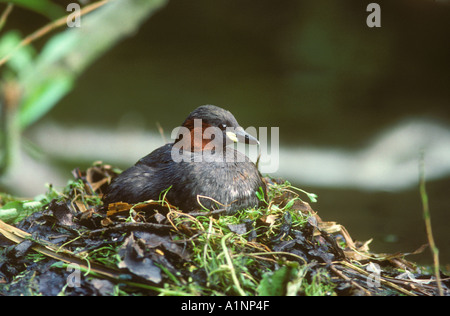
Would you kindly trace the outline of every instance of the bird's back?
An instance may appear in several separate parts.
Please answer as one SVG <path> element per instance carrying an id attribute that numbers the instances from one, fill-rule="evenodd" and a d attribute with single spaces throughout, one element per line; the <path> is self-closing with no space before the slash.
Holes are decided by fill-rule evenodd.
<path id="1" fill-rule="evenodd" d="M 112 182 L 104 198 L 105 204 L 119 201 L 134 203 L 152 199 L 158 200 L 162 191 L 169 189 L 166 196 L 170 203 L 185 211 L 192 211 L 204 207 L 210 209 L 226 208 L 230 212 L 260 205 L 256 193 L 261 187 L 265 193 L 265 185 L 256 167 L 246 156 L 232 148 L 228 148 L 228 153 L 232 156 L 227 157 L 221 153 L 207 157 L 202 152 L 196 153 L 186 152 L 182 153 L 181 162 L 179 156 L 176 163 L 172 158 L 173 144 L 167 144 L 139 160 L 134 166 L 126 170 Z"/>

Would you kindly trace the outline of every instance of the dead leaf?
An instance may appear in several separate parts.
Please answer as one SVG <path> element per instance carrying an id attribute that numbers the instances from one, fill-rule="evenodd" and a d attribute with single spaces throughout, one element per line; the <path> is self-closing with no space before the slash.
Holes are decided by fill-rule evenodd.
<path id="1" fill-rule="evenodd" d="M 126 268 L 132 273 L 147 280 L 157 284 L 161 282 L 162 280 L 161 270 L 155 265 L 151 259 L 145 256 L 145 252 L 143 248 L 137 243 L 132 232 L 129 237 L 125 241 L 123 245 L 119 250 L 119 254 L 123 259 L 118 263 L 119 268 Z"/>
<path id="2" fill-rule="evenodd" d="M 245 235 L 243 234 L 247 233 L 247 229 L 245 224 L 229 224 L 227 225 L 230 230 L 231 231 L 239 235 Z"/>
<path id="3" fill-rule="evenodd" d="M 171 239 L 169 236 L 162 236 L 152 233 L 140 231 L 136 231 L 134 234 L 136 237 L 142 240 L 146 247 L 154 249 L 152 248 L 162 247 L 169 252 L 178 256 L 185 261 L 190 260 L 190 256 L 188 251 L 183 247 L 182 247 L 173 241 Z"/>

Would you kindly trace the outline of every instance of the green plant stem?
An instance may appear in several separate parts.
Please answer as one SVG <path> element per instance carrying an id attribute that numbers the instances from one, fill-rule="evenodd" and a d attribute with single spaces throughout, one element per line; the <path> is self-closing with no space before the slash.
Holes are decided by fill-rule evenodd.
<path id="1" fill-rule="evenodd" d="M 308 265 L 307 264 L 306 260 L 302 257 L 292 253 L 279 251 L 275 251 L 271 252 L 258 252 L 245 254 L 243 255 L 250 256 L 256 256 L 273 255 L 279 255 L 290 256 L 294 258 L 299 259 L 306 265 Z"/>
<path id="2" fill-rule="evenodd" d="M 427 236 L 433 257 L 434 265 L 434 271 L 436 279 L 439 295 L 443 297 L 443 291 L 440 277 L 439 266 L 440 268 L 439 259 L 439 251 L 435 243 L 433 235 L 429 208 L 428 197 L 426 190 L 425 179 L 424 154 L 422 153 L 420 160 L 420 190 L 421 198 L 423 206 L 423 215 L 425 223 L 426 228 Z"/>
<path id="3" fill-rule="evenodd" d="M 233 235 L 233 233 L 229 233 L 222 238 L 221 243 L 228 266 L 229 267 L 233 282 L 237 289 L 237 290 L 241 296 L 246 296 L 246 294 L 242 288 L 241 287 L 235 271 L 231 256 L 230 255 L 228 251 L 228 249 L 226 245 L 226 241 L 229 237 Z"/>
<path id="4" fill-rule="evenodd" d="M 20 135 L 16 113 L 18 104 L 15 98 L 6 97 L 15 87 L 13 83 L 5 83 L 0 86 L 0 176 L 4 175 L 15 159 L 18 155 Z"/>

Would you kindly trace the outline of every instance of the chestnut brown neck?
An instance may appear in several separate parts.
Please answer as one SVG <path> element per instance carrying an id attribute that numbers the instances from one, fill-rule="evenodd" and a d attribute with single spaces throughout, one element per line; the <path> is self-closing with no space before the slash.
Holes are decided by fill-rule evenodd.
<path id="1" fill-rule="evenodd" d="M 175 145 L 180 148 L 184 148 L 185 149 L 190 148 L 190 152 L 200 152 L 207 149 L 214 147 L 213 142 L 209 139 L 204 137 L 206 129 L 212 126 L 202 120 L 200 125 L 199 122 L 201 120 L 187 119 L 182 126 L 184 132 L 180 133 L 175 141 Z M 186 128 L 189 132 L 189 135 L 186 135 Z M 197 121 L 197 123 L 194 122 Z"/>

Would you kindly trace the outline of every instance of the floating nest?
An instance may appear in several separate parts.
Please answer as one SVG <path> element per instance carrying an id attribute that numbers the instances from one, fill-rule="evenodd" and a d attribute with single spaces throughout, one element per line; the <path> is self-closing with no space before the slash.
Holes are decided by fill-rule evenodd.
<path id="1" fill-rule="evenodd" d="M 136 204 L 116 203 L 106 208 L 101 203 L 102 192 L 117 172 L 108 165 L 98 163 L 84 172 L 77 170 L 73 171 L 74 179 L 60 192 L 50 186 L 47 193 L 30 202 L 3 196 L 0 202 L 0 277 L 0 295 L 278 295 L 396 295 L 419 296 L 450 295 L 448 277 L 442 275 L 439 285 L 427 269 L 405 259 L 406 253 L 390 255 L 372 253 L 369 249 L 370 241 L 362 242 L 354 241 L 346 229 L 335 222 L 324 222 L 302 197 L 315 197 L 292 186 L 287 182 L 268 179 L 268 197 L 264 208 L 244 210 L 230 216 L 221 215 L 221 210 L 186 213 L 171 205 L 162 194 L 159 201 L 148 201 Z"/>

